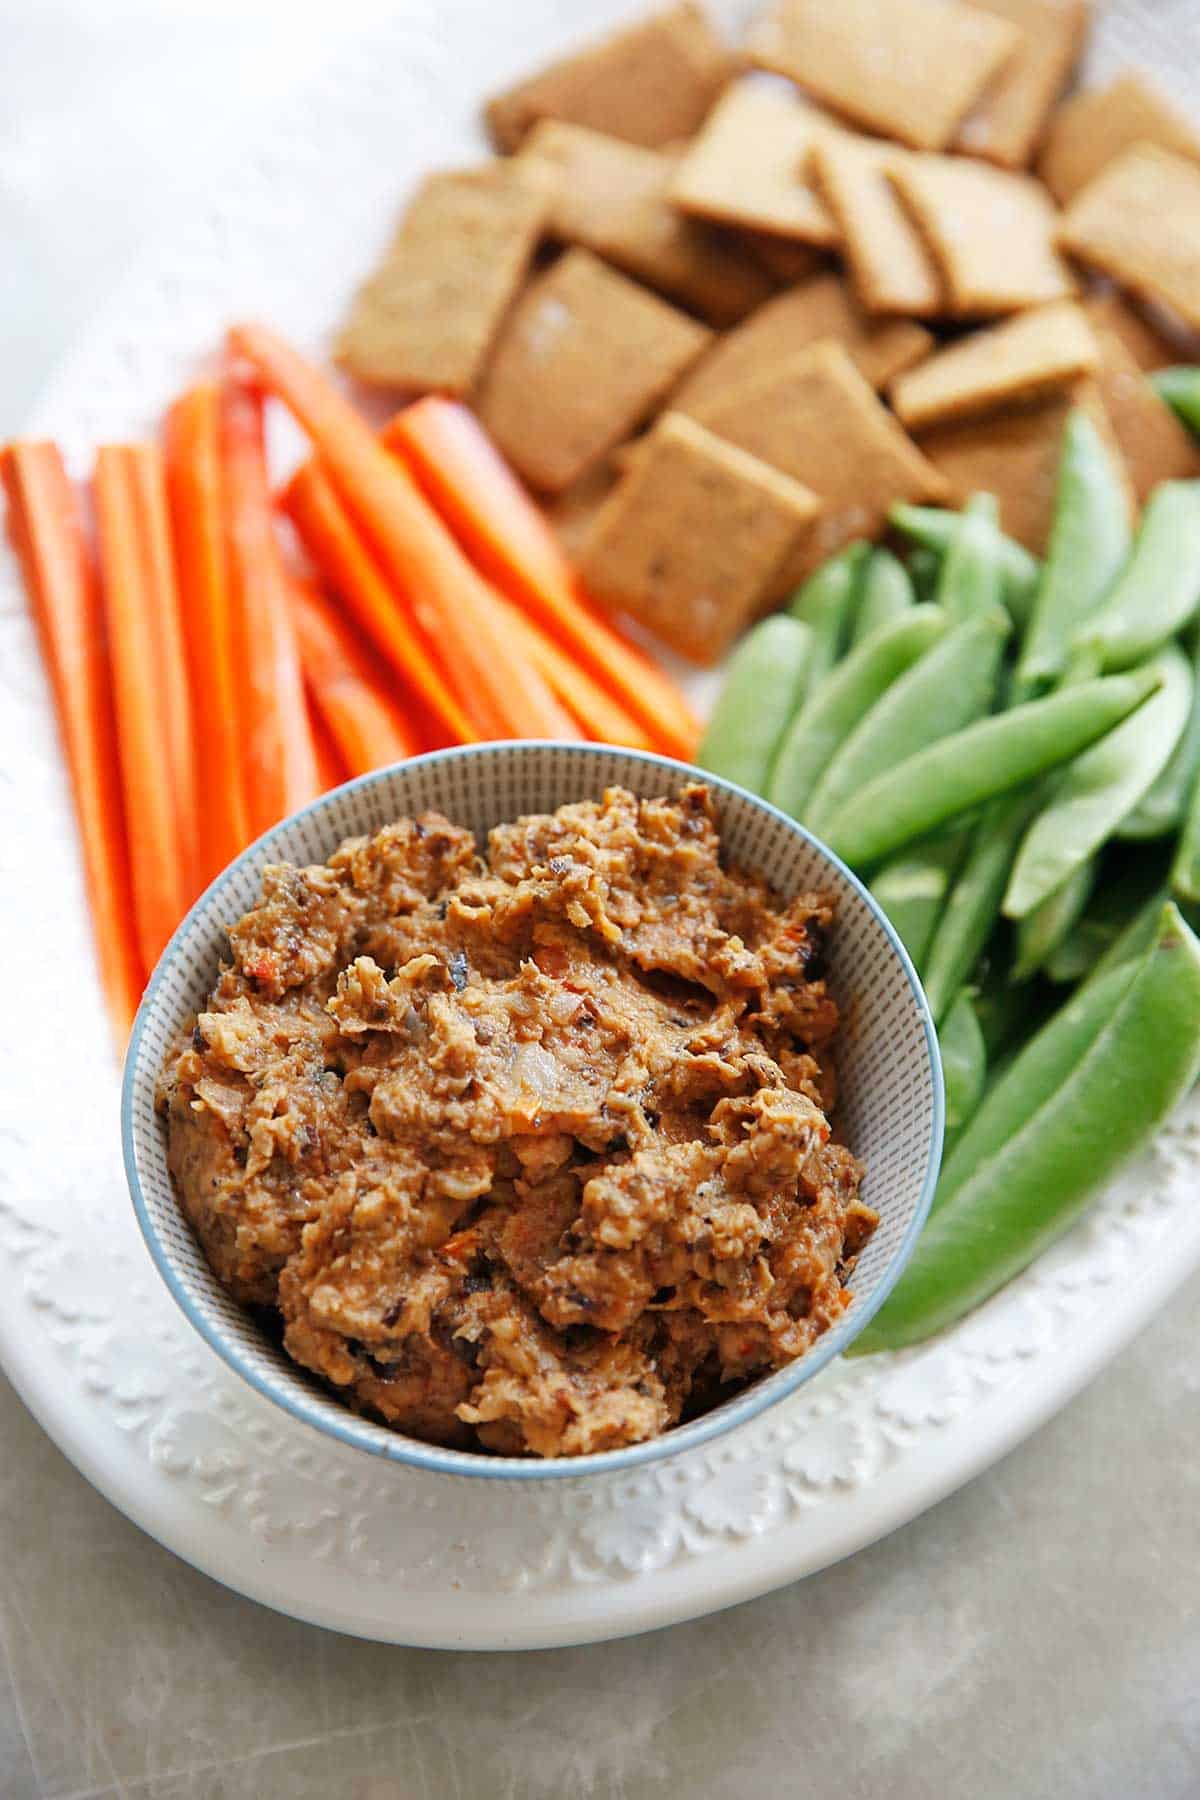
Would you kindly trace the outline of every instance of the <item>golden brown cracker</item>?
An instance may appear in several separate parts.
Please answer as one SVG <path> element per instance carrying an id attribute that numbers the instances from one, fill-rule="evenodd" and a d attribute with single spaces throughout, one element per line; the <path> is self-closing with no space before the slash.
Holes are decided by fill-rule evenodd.
<path id="1" fill-rule="evenodd" d="M 906 154 L 849 132 L 823 139 L 813 151 L 813 174 L 842 234 L 844 254 L 861 304 L 870 312 L 926 317 L 945 311 L 945 290 L 933 258 L 900 202 L 887 175 L 888 165 Z"/>
<path id="2" fill-rule="evenodd" d="M 944 499 L 945 483 L 866 382 L 843 346 L 827 338 L 793 355 L 774 370 L 720 396 L 703 409 L 703 424 L 812 489 L 824 503 L 821 517 L 805 539 L 804 552 L 818 559 L 851 537 L 876 535 L 883 527 L 889 507 L 899 500 L 924 501 Z"/>
<path id="3" fill-rule="evenodd" d="M 1119 339 L 1128 353 L 1144 371 L 1153 371 L 1192 357 L 1193 346 L 1175 341 L 1153 319 L 1149 318 L 1132 302 L 1116 291 L 1088 295 L 1080 305 L 1093 326 L 1107 329 Z"/>
<path id="4" fill-rule="evenodd" d="M 754 63 L 788 76 L 845 117 L 876 133 L 922 149 L 937 149 L 948 143 L 966 112 L 1020 44 L 1021 33 L 1006 20 L 954 0 L 781 0 L 752 28 L 747 48 Z"/>
<path id="5" fill-rule="evenodd" d="M 625 611 L 685 656 L 703 664 L 716 661 L 761 608 L 774 574 L 818 511 L 818 500 L 806 488 L 683 416 L 669 412 L 659 419 L 634 463 L 602 507 L 582 551 L 579 568 L 584 587 L 601 602 Z"/>
<path id="6" fill-rule="evenodd" d="M 1096 368 L 1101 353 L 1082 308 L 1072 302 L 1058 302 L 1018 314 L 998 325 L 967 334 L 892 381 L 889 392 L 893 408 L 909 430 L 916 431 L 953 418 L 974 417 L 1042 397 L 1046 392 L 1070 385 Z"/>
<path id="7" fill-rule="evenodd" d="M 434 174 L 422 183 L 406 210 L 384 260 L 358 291 L 337 341 L 337 358 L 359 379 L 367 383 L 461 395 L 471 388 L 480 372 L 494 336 L 530 264 L 548 212 L 549 196 L 527 183 L 509 163 L 494 162 L 481 168 Z"/>
<path id="8" fill-rule="evenodd" d="M 1129 71 L 1102 88 L 1085 89 L 1069 97 L 1053 115 L 1039 160 L 1039 174 L 1063 207 L 1117 157 L 1136 143 L 1150 143 L 1181 156 L 1200 161 L 1200 132 L 1140 74 Z"/>
<path id="9" fill-rule="evenodd" d="M 592 467 L 580 480 L 554 498 L 546 507 L 546 516 L 568 558 L 573 562 L 577 560 L 601 507 L 612 491 L 622 471 L 617 459 L 620 454 L 619 450 Z"/>
<path id="10" fill-rule="evenodd" d="M 936 261 L 954 311 L 961 316 L 986 316 L 1009 312 L 1071 296 L 1076 289 L 1070 270 L 1054 245 L 1058 217 L 1044 189 L 1034 178 L 961 157 L 929 155 L 895 159 L 887 166 L 890 179 Z"/>
<path id="11" fill-rule="evenodd" d="M 640 20 L 549 65 L 493 99 L 485 106 L 485 117 L 496 146 L 503 151 L 515 151 L 531 128 L 544 117 L 566 120 L 651 148 L 693 135 L 733 71 L 733 59 L 709 27 L 702 8 L 689 0 Z"/>
<path id="12" fill-rule="evenodd" d="M 1023 32 L 1021 44 L 960 124 L 952 147 L 1009 168 L 1025 167 L 1031 161 L 1054 105 L 1067 84 L 1082 49 L 1090 13 L 1086 0 L 971 0 L 973 4 L 1008 20 Z"/>
<path id="13" fill-rule="evenodd" d="M 856 304 L 843 278 L 829 272 L 773 297 L 736 328 L 720 337 L 699 361 L 672 396 L 672 408 L 703 417 L 704 409 L 744 382 L 771 375 L 796 352 L 821 339 L 832 338 L 842 343 L 865 378 L 876 388 L 882 388 L 895 376 L 918 363 L 934 347 L 931 335 L 913 320 L 872 321 Z"/>
<path id="14" fill-rule="evenodd" d="M 477 409 L 483 423 L 515 466 L 536 487 L 557 493 L 573 484 L 659 405 L 712 338 L 708 330 L 583 249 L 571 249 L 527 287 L 510 313 L 478 390 Z"/>
<path id="15" fill-rule="evenodd" d="M 1121 463 L 1096 383 L 1086 378 L 1071 390 L 1034 405 L 984 419 L 973 419 L 942 425 L 919 435 L 920 448 L 948 481 L 953 505 L 962 505 L 974 492 L 990 492 L 998 499 L 1002 528 L 1038 555 L 1045 552 L 1053 515 L 1064 426 L 1073 406 L 1084 406 Z"/>
<path id="16" fill-rule="evenodd" d="M 674 154 L 645 148 L 578 126 L 549 119 L 532 130 L 514 163 L 534 180 L 545 178 L 553 196 L 548 222 L 549 233 L 561 241 L 581 245 L 718 325 L 736 322 L 773 292 L 769 274 L 735 242 L 716 228 L 683 215 L 668 199 L 668 186 L 678 162 Z"/>
<path id="17" fill-rule="evenodd" d="M 1059 244 L 1090 267 L 1112 277 L 1115 281 L 1168 307 L 1193 329 L 1200 329 L 1200 164 L 1150 144 L 1139 144 L 1124 152 L 1074 198 L 1063 217 L 1059 233 Z"/>
<path id="18" fill-rule="evenodd" d="M 1139 502 L 1144 501 L 1160 482 L 1173 479 L 1194 479 L 1200 476 L 1200 453 L 1190 433 L 1155 390 L 1141 366 L 1115 331 L 1099 323 L 1092 327 L 1102 356 L 1096 379 L 1111 426 Z"/>
<path id="19" fill-rule="evenodd" d="M 737 234 L 738 240 L 765 269 L 775 282 L 782 286 L 791 286 L 814 275 L 827 265 L 827 260 L 822 253 L 814 247 L 791 240 L 751 231 L 742 231 Z"/>
<path id="20" fill-rule="evenodd" d="M 725 91 L 676 170 L 670 188 L 671 198 L 683 211 L 727 225 L 749 228 L 823 247 L 835 245 L 840 237 L 832 216 L 804 173 L 816 134 L 829 125 L 825 117 L 793 93 L 759 81 L 746 80 Z"/>

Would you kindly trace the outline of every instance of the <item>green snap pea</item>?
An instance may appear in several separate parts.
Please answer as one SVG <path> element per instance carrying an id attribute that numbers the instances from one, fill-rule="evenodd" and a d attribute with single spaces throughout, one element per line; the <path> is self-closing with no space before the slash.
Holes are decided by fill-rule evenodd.
<path id="1" fill-rule="evenodd" d="M 1019 983 L 1027 981 L 1043 969 L 1077 924 L 1092 894 L 1097 876 L 1097 866 L 1094 857 L 1083 861 L 1063 884 L 1020 920 L 1017 928 L 1012 980 Z"/>
<path id="2" fill-rule="evenodd" d="M 954 732 L 989 711 L 1006 638 L 1011 630 L 1007 617 L 998 607 L 992 613 L 968 620 L 948 632 L 884 692 L 832 756 L 813 790 L 803 820 L 820 834 L 832 827 L 845 805 L 876 776 L 931 743 Z"/>
<path id="3" fill-rule="evenodd" d="M 1138 965 L 1081 1059 L 1044 1095 L 1029 1085 L 1017 1128 L 994 1151 L 981 1157 L 971 1150 L 971 1140 L 989 1108 L 981 1108 L 954 1152 L 972 1171 L 945 1199 L 931 1218 L 896 1289 L 854 1347 L 859 1351 L 894 1349 L 921 1341 L 956 1321 L 1015 1276 L 1071 1225 L 1124 1160 L 1149 1138 L 1193 1082 L 1200 1067 L 1200 946 L 1173 906 L 1164 908 L 1154 945 Z M 1032 1045 L 1015 1062 L 988 1102 L 991 1107 L 1002 1090 L 1025 1087 Z"/>
<path id="4" fill-rule="evenodd" d="M 987 1054 L 985 1042 L 970 991 L 964 988 L 956 998 L 938 1031 L 945 1087 L 945 1126 L 947 1135 L 957 1135 L 964 1130 L 981 1101 L 987 1072 Z"/>
<path id="5" fill-rule="evenodd" d="M 811 693 L 788 727 L 776 758 L 766 797 L 795 818 L 801 818 L 817 783 L 839 747 L 892 684 L 944 635 L 947 621 L 936 606 L 911 607 L 880 628 L 846 656 Z"/>
<path id="6" fill-rule="evenodd" d="M 805 692 L 813 692 L 843 653 L 847 641 L 862 569 L 872 547 L 864 541 L 855 541 L 822 564 L 796 593 L 790 605 L 790 616 L 812 628 L 814 639 Z"/>
<path id="7" fill-rule="evenodd" d="M 903 564 L 890 551 L 881 548 L 873 551 L 863 568 L 850 640 L 852 649 L 913 606 L 916 599 L 912 581 Z"/>
<path id="8" fill-rule="evenodd" d="M 1172 754 L 1159 775 L 1138 804 L 1119 827 L 1118 836 L 1125 839 L 1142 840 L 1164 837 L 1177 830 L 1184 820 L 1188 803 L 1200 766 L 1200 632 L 1193 632 L 1191 665 L 1193 680 L 1192 703 L 1188 720 Z"/>
<path id="9" fill-rule="evenodd" d="M 1142 710 L 1072 762 L 1023 841 L 1004 897 L 1003 910 L 1007 917 L 1021 919 L 1055 891 L 1100 849 L 1150 786 L 1170 756 L 1184 728 L 1191 702 L 1192 676 L 1185 657 L 1171 645 L 1139 672 L 1155 681 L 1156 690 Z M 1093 681 L 1064 689 L 1047 704 L 1066 701 L 1099 685 Z"/>
<path id="10" fill-rule="evenodd" d="M 933 744 L 879 776 L 849 802 L 824 833 L 831 848 L 854 867 L 875 865 L 905 844 L 1072 759 L 1108 733 L 1158 689 L 1160 678 L 1155 667 L 1088 682 L 980 721 Z"/>
<path id="11" fill-rule="evenodd" d="M 761 622 L 746 635 L 733 654 L 721 693 L 696 755 L 702 768 L 760 794 L 765 792 L 776 751 L 799 702 L 814 651 L 813 629 L 786 615 L 775 615 Z"/>
<path id="12" fill-rule="evenodd" d="M 1177 899 L 1200 905 L 1200 777 L 1193 786 L 1178 839 L 1170 874 L 1170 889 Z"/>
<path id="13" fill-rule="evenodd" d="M 1131 556 L 1096 613 L 1077 630 L 1074 643 L 1098 650 L 1105 670 L 1128 668 L 1159 648 L 1187 624 L 1200 604 L 1200 481 L 1161 483 L 1148 502 Z"/>
<path id="14" fill-rule="evenodd" d="M 933 601 L 940 575 L 941 557 L 937 552 L 917 546 L 909 552 L 907 567 L 918 601 Z"/>
<path id="15" fill-rule="evenodd" d="M 883 866 L 871 883 L 871 891 L 901 939 L 916 969 L 920 973 L 933 933 L 966 846 L 966 833 L 942 833 Z"/>
<path id="16" fill-rule="evenodd" d="M 1154 938 L 1163 906 L 1170 897 L 1164 888 L 1158 886 L 1129 919 L 1100 956 L 1082 985 L 1088 988 L 1106 978 L 1111 973 L 1132 963 L 1145 953 Z"/>
<path id="17" fill-rule="evenodd" d="M 1046 961 L 1043 969 L 1051 981 L 1059 984 L 1076 983 L 1090 976 L 1098 966 L 1109 967 L 1107 955 L 1139 913 L 1149 905 L 1155 918 L 1166 898 L 1165 869 L 1160 858 L 1141 854 L 1116 873 L 1106 867 L 1082 917 Z"/>
<path id="18" fill-rule="evenodd" d="M 1023 1044 L 1042 1023 L 1046 1010 L 1043 988 L 1033 984 L 1014 985 L 1005 979 L 993 977 L 978 987 L 975 999 L 975 1010 L 984 1039 L 988 1062 L 988 1083 L 989 1091 L 998 1079 L 1002 1069 L 1011 1059 L 1018 1040 Z"/>
<path id="19" fill-rule="evenodd" d="M 1066 668 L 1074 635 L 1113 584 L 1128 554 L 1131 536 L 1127 493 L 1118 467 L 1091 419 L 1080 410 L 1071 412 L 1064 433 L 1050 537 L 1017 667 L 1017 688 L 1025 698 L 1057 680 Z"/>
<path id="20" fill-rule="evenodd" d="M 994 496 L 985 493 L 973 496 L 963 511 L 943 557 L 935 599 L 953 623 L 959 623 L 1000 603 L 1003 594 L 1002 563 L 997 522 L 998 510 Z"/>
<path id="21" fill-rule="evenodd" d="M 1155 371 L 1150 377 L 1151 383 L 1161 398 L 1169 404 L 1183 423 L 1200 438 L 1200 366 L 1176 366 Z"/>
<path id="22" fill-rule="evenodd" d="M 1002 571 L 1004 601 L 1018 629 L 1026 624 L 1040 569 L 1038 559 L 1011 537 L 1001 531 L 998 548 Z M 894 529 L 922 549 L 943 557 L 957 528 L 959 514 L 953 510 L 899 503 L 889 511 L 889 521 Z"/>

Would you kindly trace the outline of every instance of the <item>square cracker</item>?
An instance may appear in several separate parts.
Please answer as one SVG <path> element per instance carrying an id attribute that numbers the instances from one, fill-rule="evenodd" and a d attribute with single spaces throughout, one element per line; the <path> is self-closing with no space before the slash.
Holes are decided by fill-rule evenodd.
<path id="1" fill-rule="evenodd" d="M 720 337 L 689 373 L 672 396 L 672 408 L 703 418 L 705 409 L 746 381 L 769 376 L 796 352 L 821 339 L 832 338 L 842 343 L 865 378 L 877 389 L 916 364 L 933 349 L 932 335 L 912 320 L 874 322 L 861 312 L 842 277 L 829 272 L 773 297 L 736 328 Z"/>
<path id="2" fill-rule="evenodd" d="M 799 241 L 753 231 L 741 231 L 736 235 L 742 244 L 778 284 L 790 286 L 809 278 L 826 265 L 826 260 L 820 251 Z"/>
<path id="3" fill-rule="evenodd" d="M 648 147 L 657 147 L 693 135 L 733 71 L 732 57 L 710 29 L 701 6 L 689 1 L 650 15 L 551 64 L 492 100 L 485 106 L 485 116 L 496 147 L 512 152 L 540 119 L 557 117 Z"/>
<path id="4" fill-rule="evenodd" d="M 1194 479 L 1200 476 L 1200 452 L 1189 431 L 1155 390 L 1140 365 L 1116 332 L 1100 323 L 1092 327 L 1102 356 L 1096 379 L 1109 420 L 1139 502 L 1144 502 L 1160 482 L 1172 479 Z"/>
<path id="5" fill-rule="evenodd" d="M 552 197 L 547 225 L 550 234 L 561 241 L 581 245 L 717 324 L 730 324 L 743 317 L 773 291 L 767 271 L 715 227 L 682 215 L 666 196 L 678 159 L 671 153 L 648 149 L 572 124 L 549 120 L 536 125 L 513 163 L 533 181 L 544 180 Z"/>
<path id="6" fill-rule="evenodd" d="M 751 31 L 747 47 L 753 62 L 788 76 L 844 116 L 873 131 L 918 148 L 937 149 L 948 143 L 966 112 L 1020 43 L 1020 32 L 1006 20 L 953 0 L 781 0 Z"/>
<path id="7" fill-rule="evenodd" d="M 383 261 L 358 291 L 336 343 L 337 359 L 359 379 L 367 383 L 461 395 L 474 386 L 494 336 L 526 272 L 543 229 L 549 206 L 548 194 L 525 181 L 510 163 L 495 162 L 482 168 L 434 174 L 422 182 L 405 213 Z"/>
<path id="8" fill-rule="evenodd" d="M 533 486 L 554 492 L 568 488 L 659 405 L 712 338 L 707 329 L 578 247 L 569 251 L 527 287 L 508 317 L 477 393 L 478 415 L 506 455 Z"/>
<path id="9" fill-rule="evenodd" d="M 1117 337 L 1141 369 L 1150 372 L 1190 358 L 1186 348 L 1182 348 L 1133 304 L 1117 292 L 1089 294 L 1081 303 L 1083 311 L 1095 328 L 1107 330 Z"/>
<path id="10" fill-rule="evenodd" d="M 1009 168 L 1025 167 L 1030 162 L 1054 105 L 1067 84 L 1082 49 L 1089 17 L 1088 0 L 971 0 L 973 4 L 1010 21 L 1024 33 L 1021 44 L 958 127 L 953 147 Z"/>
<path id="11" fill-rule="evenodd" d="M 729 225 L 747 227 L 825 247 L 838 243 L 839 233 L 829 211 L 804 174 L 815 138 L 830 122 L 792 92 L 749 79 L 729 88 L 718 102 L 677 169 L 670 189 L 672 201 L 686 212 Z"/>
<path id="12" fill-rule="evenodd" d="M 1034 405 L 984 419 L 957 421 L 931 429 L 919 437 L 920 448 L 947 480 L 954 505 L 962 505 L 974 492 L 985 491 L 996 495 L 1002 528 L 1040 556 L 1046 549 L 1053 514 L 1064 427 L 1073 406 L 1083 406 L 1121 463 L 1105 410 L 1095 383 L 1087 377 L 1073 388 Z M 1129 489 L 1130 512 L 1134 497 Z"/>
<path id="13" fill-rule="evenodd" d="M 954 342 L 891 383 L 890 398 L 898 417 L 912 431 L 954 418 L 976 417 L 1011 404 L 1032 401 L 1095 370 L 1100 358 L 1099 346 L 1082 309 L 1072 302 L 1058 302 L 1019 314 L 995 326 L 974 332 Z"/>
<path id="14" fill-rule="evenodd" d="M 1069 268 L 1054 246 L 1058 217 L 1042 186 L 1030 176 L 1009 172 L 963 157 L 928 155 L 892 160 L 888 175 L 935 258 L 955 312 L 961 316 L 981 316 L 1008 312 L 1071 296 L 1076 289 Z"/>
<path id="15" fill-rule="evenodd" d="M 700 663 L 713 663 L 762 608 L 775 573 L 818 511 L 818 501 L 806 488 L 683 416 L 669 412 L 660 417 L 635 462 L 600 510 L 582 552 L 579 569 L 585 587 L 596 599 L 627 612 L 679 652 Z"/>
<path id="16" fill-rule="evenodd" d="M 813 173 L 842 234 L 844 254 L 861 304 L 870 312 L 903 314 L 919 317 L 935 316 L 945 310 L 944 286 L 932 256 L 901 203 L 888 178 L 888 165 L 906 154 L 891 147 L 847 132 L 823 138 L 813 149 Z"/>
<path id="17" fill-rule="evenodd" d="M 824 501 L 823 513 L 801 547 L 803 565 L 818 561 L 854 536 L 875 536 L 882 530 L 889 507 L 897 501 L 936 501 L 945 497 L 946 484 L 874 393 L 841 344 L 825 339 L 800 351 L 776 368 L 717 397 L 703 409 L 703 424 L 812 489 Z"/>
<path id="18" fill-rule="evenodd" d="M 1058 239 L 1062 246 L 1085 263 L 1139 293 L 1162 302 L 1193 328 L 1200 329 L 1200 165 L 1150 144 L 1139 144 L 1124 152 L 1074 198 L 1063 217 Z"/>
<path id="19" fill-rule="evenodd" d="M 1129 71 L 1103 88 L 1082 90 L 1066 100 L 1054 114 L 1039 161 L 1039 174 L 1063 207 L 1104 168 L 1135 143 L 1143 142 L 1200 161 L 1200 132 L 1141 76 Z"/>

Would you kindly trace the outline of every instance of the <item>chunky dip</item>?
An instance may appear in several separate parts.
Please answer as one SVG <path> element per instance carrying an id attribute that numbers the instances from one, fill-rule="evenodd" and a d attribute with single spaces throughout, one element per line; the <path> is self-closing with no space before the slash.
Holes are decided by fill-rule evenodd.
<path id="1" fill-rule="evenodd" d="M 548 1457 L 604 1451 L 650 1438 L 804 1352 L 849 1303 L 845 1282 L 877 1216 L 858 1198 L 859 1163 L 830 1133 L 837 1010 L 821 976 L 832 903 L 818 892 L 781 903 L 759 879 L 723 865 L 709 792 L 694 784 L 675 797 L 640 800 L 623 790 L 493 829 L 482 858 L 472 835 L 431 812 L 343 844 L 324 866 L 268 868 L 259 903 L 229 930 L 232 959 L 160 1083 L 178 1196 L 218 1278 L 237 1299 L 281 1326 L 286 1351 L 363 1412 L 424 1440 L 468 1449 Z"/>

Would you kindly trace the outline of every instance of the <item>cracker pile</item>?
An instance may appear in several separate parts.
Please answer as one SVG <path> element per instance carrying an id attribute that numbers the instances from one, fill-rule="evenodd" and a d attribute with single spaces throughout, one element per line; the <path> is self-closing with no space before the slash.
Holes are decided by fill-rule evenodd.
<path id="1" fill-rule="evenodd" d="M 436 390 L 468 399 L 514 467 L 546 501 L 590 591 L 696 662 L 715 662 L 743 628 L 850 538 L 880 536 L 895 501 L 959 504 L 980 488 L 996 494 L 1003 527 L 1037 553 L 1046 545 L 1063 419 L 1083 405 L 1122 457 L 1133 508 L 1162 480 L 1200 474 L 1200 455 L 1145 373 L 1195 353 L 1188 336 L 1200 333 L 1200 133 L 1136 73 L 1063 97 L 1085 45 L 1087 0 L 774 0 L 737 50 L 722 43 L 694 0 L 684 0 L 544 68 L 486 104 L 485 119 L 499 155 L 480 167 L 430 175 L 411 202 L 385 260 L 359 292 L 339 340 L 340 360 L 360 381 L 414 393 Z"/>

